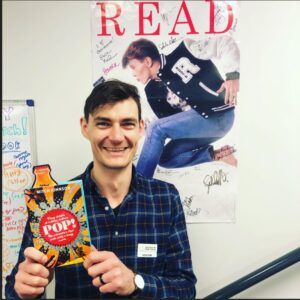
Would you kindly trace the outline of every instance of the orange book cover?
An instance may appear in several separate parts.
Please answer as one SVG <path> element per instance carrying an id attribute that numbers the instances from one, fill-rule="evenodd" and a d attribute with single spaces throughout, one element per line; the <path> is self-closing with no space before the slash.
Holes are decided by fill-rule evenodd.
<path id="1" fill-rule="evenodd" d="M 34 247 L 47 255 L 49 260 L 46 265 L 47 267 L 62 266 L 83 262 L 84 258 L 91 250 L 91 241 L 86 210 L 83 186 L 81 181 L 71 181 L 66 183 L 50 186 L 46 186 L 25 190 L 25 199 L 28 211 L 28 216 L 33 237 L 33 241 Z"/>

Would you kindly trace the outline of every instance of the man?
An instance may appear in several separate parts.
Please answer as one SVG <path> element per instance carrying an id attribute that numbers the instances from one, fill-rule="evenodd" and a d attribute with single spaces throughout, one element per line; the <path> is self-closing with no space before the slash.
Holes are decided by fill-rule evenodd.
<path id="1" fill-rule="evenodd" d="M 184 215 L 178 192 L 173 185 L 154 179 L 147 179 L 135 171 L 132 161 L 137 149 L 139 139 L 143 133 L 144 125 L 141 115 L 140 99 L 137 90 L 134 86 L 114 80 L 101 83 L 95 87 L 85 103 L 84 116 L 80 121 L 82 134 L 90 141 L 93 155 L 93 161 L 82 175 L 75 178 L 83 181 L 88 219 L 93 247 L 93 251 L 87 256 L 83 264 L 76 264 L 55 269 L 56 298 L 108 298 L 127 297 L 169 299 L 186 299 L 195 297 L 195 287 L 196 279 L 192 269 L 191 256 Z M 32 236 L 27 222 L 18 262 L 11 274 L 7 277 L 6 294 L 7 299 L 24 298 L 35 298 L 43 294 L 53 275 L 53 270 L 47 269 L 44 265 L 47 260 L 47 256 L 32 247 Z"/>
<path id="2" fill-rule="evenodd" d="M 183 41 L 168 55 L 160 54 L 156 46 L 152 41 L 142 38 L 131 43 L 123 55 L 122 62 L 123 68 L 129 66 L 135 78 L 145 86 L 145 92 L 149 103 L 158 120 L 152 122 L 146 132 L 146 137 L 136 169 L 145 176 L 152 177 L 158 164 L 166 168 L 174 168 L 185 167 L 215 160 L 221 160 L 236 167 L 237 161 L 233 155 L 234 147 L 226 146 L 215 151 L 211 144 L 226 135 L 232 127 L 234 120 L 234 108 L 239 87 L 239 51 L 233 39 L 228 36 L 220 36 L 197 42 L 189 39 Z M 223 80 L 212 60 L 214 58 L 219 58 L 223 62 L 227 79 Z M 166 145 L 167 139 L 171 139 Z"/>

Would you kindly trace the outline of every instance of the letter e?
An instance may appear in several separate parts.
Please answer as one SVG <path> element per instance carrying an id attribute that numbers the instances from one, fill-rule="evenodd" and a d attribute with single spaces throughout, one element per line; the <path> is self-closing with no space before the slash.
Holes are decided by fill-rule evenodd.
<path id="1" fill-rule="evenodd" d="M 144 29 L 144 20 L 148 20 L 151 26 L 153 25 L 152 11 L 150 11 L 148 16 L 145 16 L 144 13 L 144 5 L 146 4 L 150 4 L 155 6 L 157 13 L 159 13 L 159 3 L 157 2 L 133 2 L 139 6 L 139 15 L 138 13 L 139 19 L 139 32 L 136 34 L 134 34 L 138 36 L 141 35 L 159 35 L 160 33 L 160 25 L 159 23 L 155 31 L 151 33 L 146 33 Z"/>

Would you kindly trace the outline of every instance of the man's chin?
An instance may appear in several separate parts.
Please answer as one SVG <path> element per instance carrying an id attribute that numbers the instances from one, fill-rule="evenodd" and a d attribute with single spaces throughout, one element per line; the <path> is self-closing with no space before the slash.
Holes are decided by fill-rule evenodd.
<path id="1" fill-rule="evenodd" d="M 127 168 L 127 167 L 132 165 L 132 164 L 131 160 L 130 162 L 124 163 L 113 163 L 110 164 L 108 163 L 102 165 L 107 169 L 114 170 L 122 170 Z"/>

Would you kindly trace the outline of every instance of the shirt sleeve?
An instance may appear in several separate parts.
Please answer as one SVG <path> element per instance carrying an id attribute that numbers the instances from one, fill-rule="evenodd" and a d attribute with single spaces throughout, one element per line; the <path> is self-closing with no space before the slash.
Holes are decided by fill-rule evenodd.
<path id="1" fill-rule="evenodd" d="M 191 254 L 184 213 L 178 191 L 173 186 L 171 215 L 172 221 L 170 227 L 168 242 L 168 247 L 166 253 L 165 268 L 163 276 L 157 276 L 146 274 L 141 274 L 145 282 L 145 288 L 136 295 L 137 298 L 174 299 L 194 299 L 196 294 L 195 285 L 197 280 L 193 271 L 192 266 Z"/>
<path id="2" fill-rule="evenodd" d="M 191 53 L 191 54 L 197 58 L 206 60 L 211 59 L 218 59 L 223 68 L 224 73 L 226 74 L 235 72 L 239 73 L 240 57 L 240 52 L 237 44 L 231 36 L 227 35 L 214 36 L 201 40 L 197 41 L 190 39 L 185 39 L 185 44 L 187 48 Z"/>
<path id="3" fill-rule="evenodd" d="M 17 294 L 14 288 L 15 280 L 15 276 L 18 270 L 18 268 L 19 264 L 25 260 L 24 251 L 27 247 L 33 246 L 32 239 L 32 234 L 30 228 L 29 221 L 27 221 L 25 228 L 25 229 L 22 242 L 19 253 L 18 260 L 11 272 L 11 274 L 6 277 L 5 294 L 6 299 L 20 299 Z"/>

